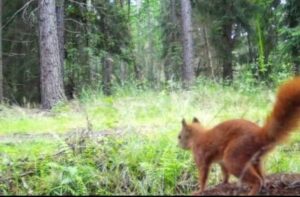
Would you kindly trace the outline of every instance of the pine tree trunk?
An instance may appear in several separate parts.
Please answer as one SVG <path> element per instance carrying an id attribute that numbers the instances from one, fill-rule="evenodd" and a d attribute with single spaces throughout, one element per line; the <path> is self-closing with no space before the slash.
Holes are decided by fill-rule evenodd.
<path id="1" fill-rule="evenodd" d="M 121 77 L 120 75 L 121 83 L 123 86 L 127 78 L 127 62 L 126 65 L 124 61 L 121 61 L 120 64 L 120 73 Z"/>
<path id="2" fill-rule="evenodd" d="M 89 74 L 90 82 L 93 86 L 97 79 L 97 70 L 96 66 L 93 62 L 92 60 L 93 56 L 92 50 L 93 46 L 92 41 L 92 35 L 91 37 L 92 31 L 92 25 L 89 18 L 88 20 L 87 18 L 87 30 L 86 28 L 87 34 L 87 45 L 88 49 L 87 56 L 88 60 L 87 58 L 89 69 Z M 92 0 L 87 0 L 86 3 L 86 5 L 88 13 L 92 13 L 93 10 L 92 9 L 93 3 L 92 5 Z"/>
<path id="3" fill-rule="evenodd" d="M 232 64 L 231 60 L 225 59 L 225 61 L 223 63 L 223 80 L 228 81 L 230 83 L 232 82 L 233 78 L 233 71 Z"/>
<path id="4" fill-rule="evenodd" d="M 42 107 L 45 109 L 49 109 L 59 102 L 65 100 L 65 96 L 63 86 L 63 81 L 61 73 L 60 65 L 59 45 L 58 40 L 56 16 L 55 9 L 55 1 L 51 0 L 38 0 L 39 8 L 39 37 L 40 53 L 41 75 L 41 97 Z"/>
<path id="5" fill-rule="evenodd" d="M 63 77 L 64 64 L 65 53 L 64 46 L 64 10 L 64 0 L 56 0 L 56 11 L 57 27 L 57 31 L 59 46 L 59 53 L 60 57 L 61 71 Z"/>
<path id="6" fill-rule="evenodd" d="M 147 63 L 146 65 L 148 69 L 147 70 L 147 75 L 149 82 L 150 80 L 151 85 L 154 85 L 155 81 L 155 64 L 154 66 L 155 62 L 153 60 L 154 56 L 153 43 L 153 35 L 152 31 L 149 31 L 148 36 L 148 43 L 147 52 L 148 54 Z M 149 0 L 146 1 L 147 7 L 147 23 L 148 29 L 150 29 L 154 26 L 153 25 L 151 22 L 151 8 Z"/>
<path id="7" fill-rule="evenodd" d="M 140 82 L 142 81 L 144 77 L 143 76 L 144 74 L 142 66 L 138 62 L 137 60 L 134 64 L 134 67 L 135 79 Z M 142 5 L 142 0 L 136 0 L 136 3 L 137 13 L 140 14 L 140 10 Z M 138 44 L 137 46 L 137 50 L 142 50 L 143 46 L 140 45 L 142 44 Z M 137 27 L 138 29 L 141 28 L 140 23 L 137 23 Z M 144 65 L 146 65 L 145 57 L 144 59 L 143 57 Z"/>
<path id="8" fill-rule="evenodd" d="M 191 17 L 192 13 L 191 4 L 190 0 L 181 0 L 181 6 L 182 22 L 183 42 L 183 62 L 182 73 L 183 85 L 186 89 L 192 83 L 195 77 L 195 75 L 193 69 L 193 50 L 192 29 L 192 24 Z"/>
<path id="9" fill-rule="evenodd" d="M 176 24 L 178 19 L 177 17 L 176 10 L 176 4 L 175 0 L 170 0 L 171 15 L 170 18 L 171 16 L 171 20 L 173 24 Z"/>
<path id="10" fill-rule="evenodd" d="M 223 34 L 223 43 L 222 43 L 225 47 L 222 55 L 223 57 L 223 63 L 222 61 L 223 67 L 223 80 L 228 82 L 231 83 L 233 79 L 233 74 L 232 59 L 232 52 L 234 44 L 234 40 L 231 38 L 232 34 L 231 35 L 232 29 L 232 24 L 230 20 L 229 22 L 225 23 L 222 28 Z"/>
<path id="11" fill-rule="evenodd" d="M 212 64 L 213 59 L 212 61 L 211 47 L 208 36 L 207 29 L 205 25 L 203 25 L 203 35 L 205 44 L 207 59 L 208 57 L 208 62 L 209 66 L 211 69 L 211 75 L 214 79 L 215 77 L 213 63 Z"/>
<path id="12" fill-rule="evenodd" d="M 131 0 L 127 0 L 128 8 L 128 20 L 130 20 L 130 14 L 131 4 Z"/>
<path id="13" fill-rule="evenodd" d="M 171 61 L 171 57 L 173 54 L 171 55 L 168 53 L 173 52 L 175 46 L 174 45 L 174 44 L 178 39 L 177 35 L 176 37 L 176 32 L 172 31 L 170 31 L 170 34 L 169 34 L 166 42 L 168 43 L 168 46 L 170 46 L 170 49 L 167 49 L 171 52 L 167 52 L 166 59 L 164 65 L 164 69 L 165 81 L 168 81 L 172 79 L 172 76 L 175 70 L 175 64 Z M 175 0 L 169 0 L 164 2 L 164 10 L 162 11 L 169 13 L 168 20 L 175 26 L 178 22 L 178 18 L 176 14 L 176 4 Z"/>
<path id="14" fill-rule="evenodd" d="M 105 95 L 111 95 L 112 91 L 111 93 L 111 80 L 113 68 L 113 60 L 110 56 L 104 58 L 103 67 L 103 91 Z"/>
<path id="15" fill-rule="evenodd" d="M 134 66 L 135 79 L 139 81 L 143 80 L 142 79 L 142 73 L 141 66 L 139 64 L 135 63 Z"/>
<path id="16" fill-rule="evenodd" d="M 0 102 L 4 101 L 3 100 L 4 95 L 3 94 L 3 67 L 2 52 L 2 6 L 3 2 L 4 1 L 0 0 Z"/>
<path id="17" fill-rule="evenodd" d="M 251 44 L 250 35 L 249 31 L 248 33 L 247 31 L 247 42 L 248 50 L 249 56 L 248 54 L 249 58 L 249 63 L 251 63 L 255 62 L 255 58 L 253 52 L 252 48 L 253 50 L 253 48 Z"/>
<path id="18" fill-rule="evenodd" d="M 293 46 L 292 49 L 291 53 L 293 60 L 294 73 L 296 76 L 300 74 L 300 62 L 299 57 L 300 59 L 300 53 L 296 46 Z"/>

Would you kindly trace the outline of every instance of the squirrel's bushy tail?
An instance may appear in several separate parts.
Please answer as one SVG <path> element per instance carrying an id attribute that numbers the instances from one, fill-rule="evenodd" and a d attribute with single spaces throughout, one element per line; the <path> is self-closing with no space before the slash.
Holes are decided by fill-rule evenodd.
<path id="1" fill-rule="evenodd" d="M 270 142 L 278 142 L 284 139 L 291 131 L 297 127 L 300 120 L 300 77 L 295 77 L 295 78 L 281 85 L 277 94 L 276 101 L 273 110 L 267 119 L 265 124 L 262 129 L 265 134 Z"/>

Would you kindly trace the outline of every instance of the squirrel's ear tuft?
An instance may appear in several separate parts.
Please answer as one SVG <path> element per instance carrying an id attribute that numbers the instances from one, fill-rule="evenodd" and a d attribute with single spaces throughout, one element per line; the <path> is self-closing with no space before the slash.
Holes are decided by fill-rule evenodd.
<path id="1" fill-rule="evenodd" d="M 185 119 L 183 117 L 182 122 L 182 126 L 186 127 L 185 126 L 187 125 Z"/>
<path id="2" fill-rule="evenodd" d="M 200 122 L 195 116 L 193 119 L 193 123 L 200 123 Z"/>

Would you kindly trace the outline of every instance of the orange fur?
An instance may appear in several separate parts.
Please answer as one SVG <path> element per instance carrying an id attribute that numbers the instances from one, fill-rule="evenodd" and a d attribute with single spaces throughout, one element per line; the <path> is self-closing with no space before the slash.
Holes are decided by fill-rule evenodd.
<path id="1" fill-rule="evenodd" d="M 227 183 L 230 174 L 234 175 L 244 182 L 250 184 L 252 188 L 249 194 L 257 194 L 260 190 L 264 181 L 264 177 L 261 165 L 261 161 L 262 157 L 280 142 L 287 137 L 290 132 L 297 127 L 300 117 L 300 77 L 297 77 L 280 86 L 274 107 L 264 126 L 260 127 L 254 123 L 243 119 L 239 119 L 226 121 L 217 125 L 211 129 L 205 129 L 195 117 L 192 123 L 187 124 L 183 118 L 182 125 L 182 129 L 178 137 L 180 146 L 184 149 L 191 149 L 199 172 L 199 178 L 200 190 L 194 194 L 199 194 L 205 190 L 205 186 L 211 164 L 215 162 L 220 164 L 224 179 L 223 183 Z"/>

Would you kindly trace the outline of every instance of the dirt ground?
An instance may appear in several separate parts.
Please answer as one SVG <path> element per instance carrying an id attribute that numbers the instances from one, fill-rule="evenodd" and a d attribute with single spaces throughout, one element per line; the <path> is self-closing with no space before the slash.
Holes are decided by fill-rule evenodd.
<path id="1" fill-rule="evenodd" d="M 294 196 L 300 196 L 300 174 L 271 174 L 273 175 L 266 176 L 265 179 L 265 184 L 262 190 L 258 195 L 277 195 L 281 196 L 285 195 Z M 243 195 L 247 194 L 250 189 L 250 188 L 244 185 L 240 188 L 237 183 L 229 183 L 227 184 L 221 184 L 208 188 L 207 189 L 202 195 L 212 195 L 210 196 L 217 195 Z"/>

